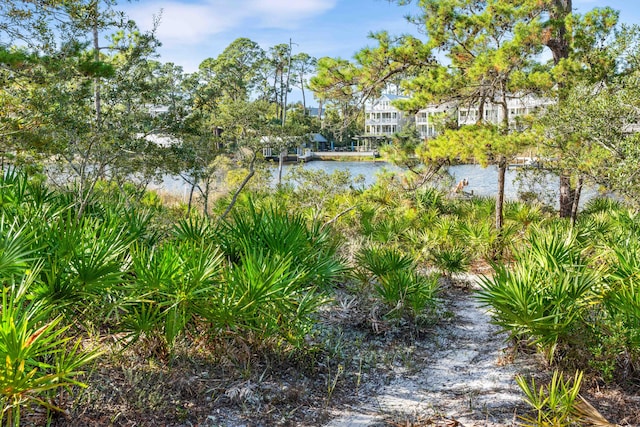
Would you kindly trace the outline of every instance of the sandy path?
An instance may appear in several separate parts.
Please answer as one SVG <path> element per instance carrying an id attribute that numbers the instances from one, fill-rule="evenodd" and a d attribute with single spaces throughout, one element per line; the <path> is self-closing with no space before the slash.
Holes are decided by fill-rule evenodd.
<path id="1" fill-rule="evenodd" d="M 490 317 L 470 293 L 459 293 L 450 304 L 452 319 L 437 328 L 437 348 L 431 353 L 418 374 L 408 375 L 399 372 L 393 380 L 364 402 L 348 412 L 336 413 L 336 418 L 325 427 L 358 427 L 384 425 L 384 420 L 393 420 L 403 425 L 408 420 L 421 420 L 423 426 L 427 420 L 433 420 L 435 425 L 489 426 L 493 427 L 518 425 L 515 413 L 523 414 L 522 395 L 514 380 L 516 373 L 529 371 L 522 363 L 503 363 L 504 336 L 496 333 L 496 328 L 489 323 Z"/>

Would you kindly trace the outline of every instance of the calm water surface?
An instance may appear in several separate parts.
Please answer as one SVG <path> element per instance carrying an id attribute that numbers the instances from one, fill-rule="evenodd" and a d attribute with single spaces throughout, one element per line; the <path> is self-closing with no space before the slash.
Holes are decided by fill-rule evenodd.
<path id="1" fill-rule="evenodd" d="M 539 194 L 545 194 L 547 203 L 556 203 L 558 198 L 559 178 L 552 174 L 547 174 L 531 187 L 530 178 L 533 174 L 518 168 L 511 168 L 507 170 L 505 181 L 505 198 L 512 200 L 518 199 L 520 192 L 532 190 Z M 496 166 L 489 166 L 485 168 L 479 165 L 458 165 L 449 167 L 449 172 L 456 183 L 464 179 L 468 179 L 469 185 L 465 187 L 465 191 L 481 196 L 493 196 L 497 193 L 498 171 Z M 359 162 L 337 161 L 313 161 L 305 164 L 305 168 L 318 169 L 331 173 L 336 170 L 349 170 L 352 176 L 363 175 L 365 179 L 365 186 L 372 185 L 375 181 L 378 173 L 385 169 L 398 172 L 399 167 L 383 162 Z M 598 194 L 594 188 L 585 188 L 582 193 L 581 205 Z M 291 167 L 286 165 L 284 173 Z M 522 185 L 523 181 L 530 185 Z"/>
<path id="2" fill-rule="evenodd" d="M 479 165 L 459 165 L 449 167 L 449 172 L 456 182 L 466 178 L 470 184 L 464 190 L 480 196 L 495 196 L 497 189 L 498 172 L 496 166 L 491 166 L 484 168 Z M 304 164 L 305 169 L 322 170 L 330 174 L 337 170 L 348 170 L 352 176 L 363 175 L 365 180 L 363 185 L 368 186 L 374 184 L 378 173 L 384 170 L 399 171 L 399 167 L 383 162 L 321 161 L 314 161 Z M 559 180 L 557 176 L 549 174 L 533 188 L 539 193 L 543 192 L 548 194 L 551 201 L 557 199 Z M 517 199 L 521 189 L 517 179 L 519 169 L 513 168 L 507 170 L 505 186 L 505 198 L 510 199 Z M 169 192 L 183 195 L 188 193 L 188 187 L 180 178 L 167 176 L 160 187 Z M 593 197 L 597 192 L 593 189 L 587 188 L 583 193 L 582 202 Z M 283 176 L 285 176 L 291 165 L 284 165 Z M 273 167 L 274 178 L 278 168 Z"/>
<path id="3" fill-rule="evenodd" d="M 494 196 L 497 191 L 498 170 L 494 165 L 484 168 L 479 165 L 457 165 L 449 167 L 449 172 L 456 183 L 466 178 L 470 184 L 464 190 L 480 196 Z M 339 170 L 348 170 L 352 176 L 363 175 L 365 179 L 365 186 L 371 185 L 375 182 L 378 173 L 385 169 L 393 171 L 397 171 L 401 169 L 385 162 L 364 162 L 330 161 L 313 161 L 304 165 L 310 169 L 323 170 L 329 173 Z M 517 180 L 518 174 L 518 169 L 512 168 L 507 171 L 505 186 L 505 197 L 509 199 L 517 199 L 520 188 Z M 559 179 L 555 176 L 549 174 L 535 190 L 551 193 L 555 196 L 559 185 Z M 285 166 L 285 173 L 291 166 Z"/>

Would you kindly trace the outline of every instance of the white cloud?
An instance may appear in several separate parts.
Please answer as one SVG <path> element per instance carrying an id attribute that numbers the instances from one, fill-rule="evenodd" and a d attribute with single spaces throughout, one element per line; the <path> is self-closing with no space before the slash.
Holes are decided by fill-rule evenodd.
<path id="1" fill-rule="evenodd" d="M 247 7 L 263 26 L 279 28 L 295 28 L 300 26 L 303 20 L 320 15 L 330 10 L 335 7 L 338 0 L 249 0 L 245 2 Z"/>
<path id="2" fill-rule="evenodd" d="M 233 27 L 240 18 L 231 10 L 227 10 L 223 7 L 218 8 L 207 2 L 186 4 L 174 1 L 138 3 L 132 5 L 127 12 L 143 29 L 150 29 L 153 17 L 161 14 L 161 18 L 157 33 L 158 38 L 166 45 L 188 45 L 200 42 L 210 36 L 228 30 Z"/>
<path id="3" fill-rule="evenodd" d="M 152 24 L 152 17 L 162 12 L 162 16 L 157 35 L 164 45 L 173 47 L 191 45 L 203 42 L 217 34 L 240 29 L 248 25 L 281 29 L 297 28 L 302 25 L 304 20 L 320 15 L 335 7 L 337 0 L 202 0 L 191 3 L 172 0 L 160 2 L 150 1 L 141 1 L 126 8 L 129 15 L 144 29 L 149 29 Z"/>

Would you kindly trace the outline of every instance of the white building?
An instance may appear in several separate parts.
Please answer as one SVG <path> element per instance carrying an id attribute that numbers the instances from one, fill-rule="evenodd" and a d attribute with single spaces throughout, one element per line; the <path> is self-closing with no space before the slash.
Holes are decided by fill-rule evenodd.
<path id="1" fill-rule="evenodd" d="M 456 111 L 455 105 L 450 103 L 441 105 L 431 105 L 418 111 L 415 116 L 415 122 L 416 128 L 422 138 L 434 138 L 438 133 L 437 129 L 442 122 L 444 115 L 454 115 Z"/>
<path id="2" fill-rule="evenodd" d="M 397 109 L 391 102 L 400 99 L 409 99 L 408 97 L 395 95 L 384 94 L 372 102 L 365 103 L 365 136 L 375 137 L 380 136 L 390 137 L 395 133 L 401 131 L 408 123 L 413 123 L 422 138 L 432 138 L 437 136 L 437 130 L 443 119 L 443 115 L 448 114 L 457 119 L 458 126 L 474 124 L 478 122 L 479 106 L 466 106 L 449 103 L 438 105 L 430 105 L 418 111 L 414 116 Z M 517 123 L 517 118 L 534 113 L 538 109 L 551 103 L 549 99 L 535 97 L 530 95 L 520 97 L 512 96 L 507 100 L 510 124 L 513 125 Z M 497 124 L 502 123 L 503 113 L 502 108 L 499 104 L 487 103 L 484 108 L 484 121 Z"/>
<path id="3" fill-rule="evenodd" d="M 397 132 L 401 131 L 404 126 L 411 121 L 413 121 L 413 117 L 407 117 L 406 113 L 392 105 L 392 101 L 410 98 L 402 96 L 387 94 L 383 94 L 378 98 L 365 104 L 365 136 L 390 136 Z"/>
<path id="4" fill-rule="evenodd" d="M 516 124 L 519 116 L 521 117 L 532 114 L 541 108 L 552 103 L 551 99 L 537 97 L 530 95 L 518 97 L 512 95 L 507 100 L 507 104 L 510 126 Z M 479 118 L 479 106 L 470 106 L 468 107 L 458 106 L 458 126 L 476 124 Z M 492 103 L 486 103 L 484 107 L 484 121 L 489 123 L 500 124 L 504 118 L 504 113 L 501 105 Z"/>

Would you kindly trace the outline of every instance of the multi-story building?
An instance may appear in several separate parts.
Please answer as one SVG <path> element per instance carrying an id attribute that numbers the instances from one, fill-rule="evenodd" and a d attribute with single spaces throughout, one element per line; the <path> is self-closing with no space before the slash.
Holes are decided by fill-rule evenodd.
<path id="1" fill-rule="evenodd" d="M 525 116 L 533 113 L 542 107 L 549 105 L 554 102 L 547 98 L 536 97 L 531 95 L 520 96 L 522 97 L 510 96 L 507 100 L 507 106 L 510 125 L 514 125 L 517 121 L 519 117 Z M 479 118 L 479 108 L 476 104 L 468 107 L 458 106 L 458 126 L 476 124 Z M 486 103 L 484 107 L 484 119 L 483 121 L 496 124 L 502 123 L 504 119 L 504 111 L 501 105 L 493 103 Z"/>
<path id="2" fill-rule="evenodd" d="M 437 130 L 445 116 L 455 114 L 455 105 L 449 103 L 441 105 L 430 105 L 418 111 L 415 116 L 415 125 L 418 132 L 422 138 L 432 138 L 437 136 L 438 130 Z"/>
<path id="3" fill-rule="evenodd" d="M 459 126 L 478 123 L 479 109 L 477 105 L 466 106 L 449 103 L 438 105 L 430 105 L 420 110 L 414 115 L 410 115 L 398 109 L 391 102 L 400 99 L 410 99 L 403 96 L 383 94 L 380 98 L 365 104 L 365 136 L 372 137 L 390 137 L 395 133 L 400 131 L 410 123 L 415 124 L 417 130 L 422 138 L 432 138 L 437 136 L 439 126 L 444 116 L 449 115 L 456 120 Z M 517 124 L 517 118 L 533 113 L 538 109 L 553 102 L 548 99 L 528 95 L 520 97 L 511 96 L 507 102 L 510 124 Z M 486 103 L 484 107 L 484 121 L 497 124 L 501 123 L 503 119 L 503 113 L 502 106 L 498 104 Z"/>
<path id="4" fill-rule="evenodd" d="M 407 116 L 407 114 L 395 107 L 391 102 L 400 99 L 408 99 L 408 97 L 388 94 L 383 94 L 378 98 L 365 104 L 365 132 L 366 136 L 390 136 L 397 132 L 401 131 L 403 127 L 409 122 L 413 120 L 413 117 Z"/>

